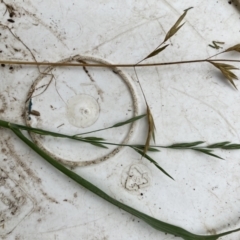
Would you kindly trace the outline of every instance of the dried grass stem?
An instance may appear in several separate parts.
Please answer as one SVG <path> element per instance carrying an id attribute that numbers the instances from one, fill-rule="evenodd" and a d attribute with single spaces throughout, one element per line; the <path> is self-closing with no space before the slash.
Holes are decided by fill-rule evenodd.
<path id="1" fill-rule="evenodd" d="M 240 60 L 224 59 L 216 59 L 212 60 L 204 59 L 197 59 L 195 60 L 178 61 L 166 62 L 153 63 L 137 64 L 139 65 L 133 64 L 105 64 L 85 63 L 73 63 L 65 62 L 67 63 L 57 62 L 42 62 L 22 61 L 0 60 L 0 64 L 19 65 L 24 65 L 43 66 L 52 66 L 65 67 L 63 66 L 69 67 L 67 66 L 74 67 L 84 67 L 82 66 L 89 67 L 127 67 L 143 67 L 160 66 L 169 65 L 186 64 L 195 63 L 208 62 L 212 61 L 213 62 L 233 62 L 240 63 Z"/>

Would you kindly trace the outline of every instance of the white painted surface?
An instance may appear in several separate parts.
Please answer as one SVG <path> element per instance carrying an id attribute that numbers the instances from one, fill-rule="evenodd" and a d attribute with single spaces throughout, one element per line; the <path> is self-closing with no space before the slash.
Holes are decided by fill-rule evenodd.
<path id="1" fill-rule="evenodd" d="M 15 34 L 30 48 L 38 61 L 57 61 L 79 54 L 101 58 L 114 63 L 136 63 L 148 54 L 163 40 L 165 34 L 186 8 L 193 6 L 186 18 L 186 24 L 171 40 L 171 45 L 160 55 L 150 61 L 173 61 L 206 58 L 218 52 L 208 46 L 213 40 L 225 42 L 224 48 L 240 42 L 239 10 L 227 1 L 158 1 L 154 0 L 144 1 L 84 1 L 7 1 L 15 7 L 14 24 L 8 21 L 9 15 L 4 4 L 0 4 L 1 23 L 10 27 Z M 226 160 L 224 161 L 190 151 L 163 150 L 159 153 L 151 154 L 165 170 L 174 177 L 176 181 L 172 181 L 130 149 L 125 148 L 103 163 L 85 167 L 76 167 L 75 171 L 117 199 L 156 218 L 185 228 L 195 233 L 202 234 L 221 232 L 240 227 L 240 156 L 240 151 L 216 151 Z M 178 239 L 173 236 L 158 232 L 136 218 L 122 211 L 100 199 L 68 179 L 46 163 L 6 130 L 0 129 L 1 154 L 0 159 L 1 175 L 0 190 L 0 211 L 6 220 L 0 229 L 2 239 L 87 239 L 91 240 L 152 239 Z M 157 126 L 156 143 L 160 145 L 182 142 L 202 140 L 211 143 L 228 140 L 239 144 L 240 122 L 240 94 L 223 80 L 216 70 L 207 63 L 192 64 L 138 69 L 138 73 Z M 97 120 L 91 127 L 109 127 L 117 121 L 127 119 L 133 113 L 128 111 L 131 97 L 122 83 L 112 85 L 108 74 L 96 69 L 89 71 L 95 79 L 99 79 L 100 90 L 88 78 L 83 69 L 65 68 L 56 69 L 56 77 L 41 98 L 50 102 L 47 106 L 33 98 L 33 109 L 40 112 L 40 117 L 31 116 L 37 125 L 48 129 L 57 128 L 64 118 L 58 116 L 60 110 L 65 111 L 65 104 L 60 105 L 61 100 L 54 87 L 76 76 L 82 76 L 81 81 L 89 81 L 89 86 L 85 86 L 85 94 L 93 93 L 99 100 L 100 112 Z M 39 75 L 38 69 L 34 67 L 6 66 L 0 69 L 1 80 L 0 91 L 0 119 L 18 123 L 25 123 L 23 116 L 26 98 L 31 85 Z M 34 60 L 28 50 L 5 29 L 1 28 L 0 59 Z M 100 150 L 66 141 L 59 141 L 52 144 L 55 153 L 67 158 L 75 158 L 83 154 L 83 160 L 97 158 Z M 145 105 L 133 69 L 122 69 L 131 81 L 137 96 L 139 114 L 144 113 Z M 141 120 L 137 125 L 130 140 L 133 143 L 143 143 L 146 132 L 146 124 Z M 58 91 L 64 100 L 84 90 L 73 80 L 71 88 L 67 89 L 60 85 Z M 122 141 L 129 130 L 129 126 L 97 136 L 107 137 L 111 141 Z M 236 240 L 240 238 L 240 232 L 221 238 L 225 240 Z M 240 57 L 236 54 L 225 54 L 226 57 Z M 106 100 L 101 99 L 102 90 Z M 17 208 L 15 215 L 10 213 Z M 14 203 L 8 204 L 7 199 Z M 64 128 L 66 134 L 69 128 Z"/>

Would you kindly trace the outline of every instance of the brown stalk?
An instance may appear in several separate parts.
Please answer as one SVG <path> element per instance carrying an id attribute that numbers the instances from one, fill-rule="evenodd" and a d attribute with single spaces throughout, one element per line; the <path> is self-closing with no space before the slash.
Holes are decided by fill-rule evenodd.
<path id="1" fill-rule="evenodd" d="M 37 66 L 37 65 L 42 66 L 64 67 L 92 67 L 110 67 L 108 68 L 115 67 L 131 68 L 133 67 L 137 68 L 138 67 L 148 67 L 165 66 L 170 65 L 187 64 L 196 63 L 207 62 L 211 62 L 207 59 L 196 59 L 194 60 L 177 61 L 165 62 L 151 63 L 141 64 L 135 65 L 137 64 L 124 64 L 120 63 L 114 64 L 103 64 L 85 63 L 87 64 L 79 63 L 72 63 L 64 62 L 66 63 L 58 62 L 42 62 L 22 61 L 2 60 L 0 60 L 0 64 L 18 65 L 22 65 Z M 231 62 L 240 63 L 240 60 L 222 59 L 213 59 L 215 60 L 211 60 L 211 61 L 218 62 Z"/>
<path id="2" fill-rule="evenodd" d="M 148 132 L 144 148 L 144 153 L 143 158 L 144 156 L 147 152 L 149 148 L 151 139 L 151 137 L 154 141 L 155 144 L 155 131 L 156 129 L 154 121 L 152 114 L 148 105 L 147 106 L 147 111 L 148 127 Z"/>

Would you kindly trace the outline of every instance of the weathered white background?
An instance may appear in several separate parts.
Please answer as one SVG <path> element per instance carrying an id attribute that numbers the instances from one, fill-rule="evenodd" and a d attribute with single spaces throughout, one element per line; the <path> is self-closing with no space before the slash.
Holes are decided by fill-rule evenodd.
<path id="1" fill-rule="evenodd" d="M 224 48 L 239 43 L 240 35 L 240 15 L 238 9 L 226 0 L 212 1 L 171 1 L 159 0 L 123 1 L 95 0 L 67 1 L 63 0 L 49 1 L 5 1 L 5 4 L 11 4 L 15 10 L 14 23 L 8 22 L 9 16 L 4 3 L 0 4 L 1 23 L 10 27 L 15 34 L 30 48 L 38 61 L 55 61 L 78 54 L 85 54 L 103 58 L 115 63 L 136 63 L 148 54 L 163 40 L 165 34 L 187 7 L 195 7 L 187 14 L 185 26 L 170 40 L 171 46 L 151 61 L 172 61 L 205 58 L 218 52 L 208 46 L 213 40 L 225 42 Z M 240 227 L 240 151 L 217 151 L 226 161 L 190 151 L 165 150 L 152 155 L 164 169 L 174 177 L 175 181 L 169 179 L 148 162 L 129 149 L 125 149 L 103 164 L 74 169 L 75 171 L 114 197 L 156 218 L 178 225 L 198 234 L 216 233 Z M 156 231 L 136 218 L 107 203 L 68 179 L 45 162 L 6 130 L 0 128 L 0 166 L 6 178 L 0 186 L 1 192 L 9 196 L 18 208 L 17 216 L 13 216 L 9 207 L 0 200 L 0 214 L 4 212 L 7 223 L 0 228 L 1 239 L 87 239 L 91 240 L 158 239 L 169 240 L 178 238 Z M 201 140 L 211 143 L 228 140 L 236 143 L 240 143 L 240 94 L 229 85 L 211 65 L 203 63 L 196 64 L 168 66 L 156 68 L 143 68 L 138 71 L 148 102 L 152 110 L 157 126 L 157 144 L 165 145 L 169 143 Z M 18 123 L 24 123 L 22 116 L 27 92 L 38 74 L 36 67 L 18 66 L 0 67 L 0 119 Z M 0 26 L 0 59 L 32 60 L 31 53 L 5 29 Z M 131 165 L 142 163 L 149 173 L 150 183 L 145 187 L 133 193 L 124 187 L 124 178 Z M 140 109 L 144 113 L 144 103 L 132 69 L 124 69 L 138 89 Z M 131 142 L 144 141 L 145 126 L 142 120 Z M 221 239 L 232 240 L 240 239 L 240 232 Z M 236 54 L 229 54 L 225 57 L 240 57 Z M 110 83 L 106 79 L 106 90 Z M 15 189 L 15 193 L 9 190 Z"/>

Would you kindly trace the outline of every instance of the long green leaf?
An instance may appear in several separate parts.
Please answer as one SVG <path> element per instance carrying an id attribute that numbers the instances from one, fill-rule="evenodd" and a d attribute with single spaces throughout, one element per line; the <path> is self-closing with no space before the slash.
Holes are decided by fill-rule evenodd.
<path id="1" fill-rule="evenodd" d="M 103 138 L 92 137 L 88 137 L 82 138 L 84 137 L 73 135 L 75 136 L 66 135 L 40 129 L 36 128 L 27 127 L 27 126 L 10 123 L 6 122 L 7 121 L 0 120 L 0 126 L 3 126 L 9 128 L 9 123 L 12 127 L 17 128 L 23 130 L 27 130 L 27 131 L 42 135 L 49 135 L 55 137 L 67 138 L 84 142 L 91 144 L 95 146 L 103 148 L 108 148 L 104 145 L 126 146 L 136 148 L 141 151 L 145 148 L 145 145 L 136 145 L 120 144 L 105 142 L 104 143 Z M 196 147 L 196 146 L 205 142 L 201 141 L 196 141 L 198 142 L 182 143 L 174 144 L 167 146 L 155 146 L 157 147 L 175 149 L 180 149 L 193 150 L 204 153 L 206 154 L 217 158 L 222 159 L 221 157 L 212 153 L 211 152 L 213 151 L 206 148 L 219 148 L 232 150 L 236 149 L 240 149 L 240 144 L 226 144 L 230 142 L 223 142 L 214 144 L 204 147 Z M 160 150 L 157 149 L 153 146 L 149 146 L 148 151 L 156 152 Z"/>
<path id="2" fill-rule="evenodd" d="M 221 142 L 213 144 L 207 146 L 207 148 L 221 148 L 230 143 L 229 141 L 223 141 L 225 142 Z"/>
<path id="3" fill-rule="evenodd" d="M 136 148 L 143 151 L 145 147 L 145 145 L 132 145 L 132 147 Z M 149 147 L 148 150 L 150 152 L 160 152 L 160 150 L 156 148 L 152 147 Z"/>
<path id="4" fill-rule="evenodd" d="M 100 143 L 96 142 L 87 142 L 90 143 L 92 145 L 102 148 L 108 149 L 108 147 Z"/>
<path id="5" fill-rule="evenodd" d="M 30 127 L 11 123 L 11 127 L 14 128 L 16 128 L 27 131 L 37 134 L 42 135 L 56 137 L 62 138 L 66 138 L 83 142 L 85 142 L 98 147 L 105 148 L 109 148 L 104 145 L 104 142 L 98 142 L 104 140 L 103 138 L 93 137 L 86 137 L 72 136 L 58 133 L 50 131 L 42 130 L 44 129 L 34 128 Z M 0 120 L 0 124 L 2 122 L 3 124 L 3 121 Z"/>
<path id="6" fill-rule="evenodd" d="M 90 141 L 104 141 L 105 139 L 104 138 L 96 137 L 86 137 L 82 138 L 82 139 Z"/>
<path id="7" fill-rule="evenodd" d="M 198 148 L 190 148 L 193 150 L 201 152 L 214 157 L 218 158 L 222 160 L 224 160 L 224 159 L 217 155 L 212 153 L 212 150 L 206 149 L 202 148 L 204 149 Z"/>
<path id="8" fill-rule="evenodd" d="M 235 150 L 239 149 L 240 149 L 240 144 L 228 144 L 230 145 L 223 146 L 222 149 L 230 149 L 232 150 L 237 149 Z"/>
<path id="9" fill-rule="evenodd" d="M 239 231 L 240 231 L 240 228 L 230 231 L 215 235 L 210 235 L 204 236 L 194 234 L 180 227 L 163 222 L 141 212 L 122 203 L 111 197 L 91 183 L 75 173 L 68 169 L 58 162 L 51 157 L 23 135 L 21 131 L 17 127 L 13 127 L 9 124 L 5 124 L 6 122 L 1 125 L 1 119 L 0 122 L 0 126 L 10 128 L 21 140 L 42 157 L 49 163 L 56 168 L 61 172 L 79 184 L 107 201 L 112 204 L 141 219 L 148 224 L 154 228 L 160 231 L 175 235 L 181 237 L 185 240 L 216 240 L 220 237 Z"/>
<path id="10" fill-rule="evenodd" d="M 127 124 L 132 123 L 146 116 L 146 114 L 141 115 L 137 116 L 136 116 L 125 121 L 121 122 L 119 122 L 109 127 L 95 130 L 88 132 L 80 133 L 73 136 L 79 136 L 91 133 L 102 131 L 113 128 L 122 126 Z"/>
<path id="11" fill-rule="evenodd" d="M 196 142 L 185 143 L 181 143 L 173 144 L 166 147 L 168 148 L 188 148 L 199 145 L 205 142 L 201 141 L 198 141 Z"/>
<path id="12" fill-rule="evenodd" d="M 152 163 L 160 170 L 166 175 L 172 179 L 173 180 L 175 179 L 169 175 L 164 169 L 160 167 L 156 161 L 154 160 L 148 155 L 143 151 L 136 148 L 132 147 L 133 149 L 145 158 L 147 159 Z"/>
<path id="13" fill-rule="evenodd" d="M 129 119 L 125 121 L 117 123 L 118 124 L 115 124 L 109 128 L 113 128 L 122 126 L 136 121 L 146 116 L 146 114 L 142 114 L 142 115 L 137 116 Z"/>

